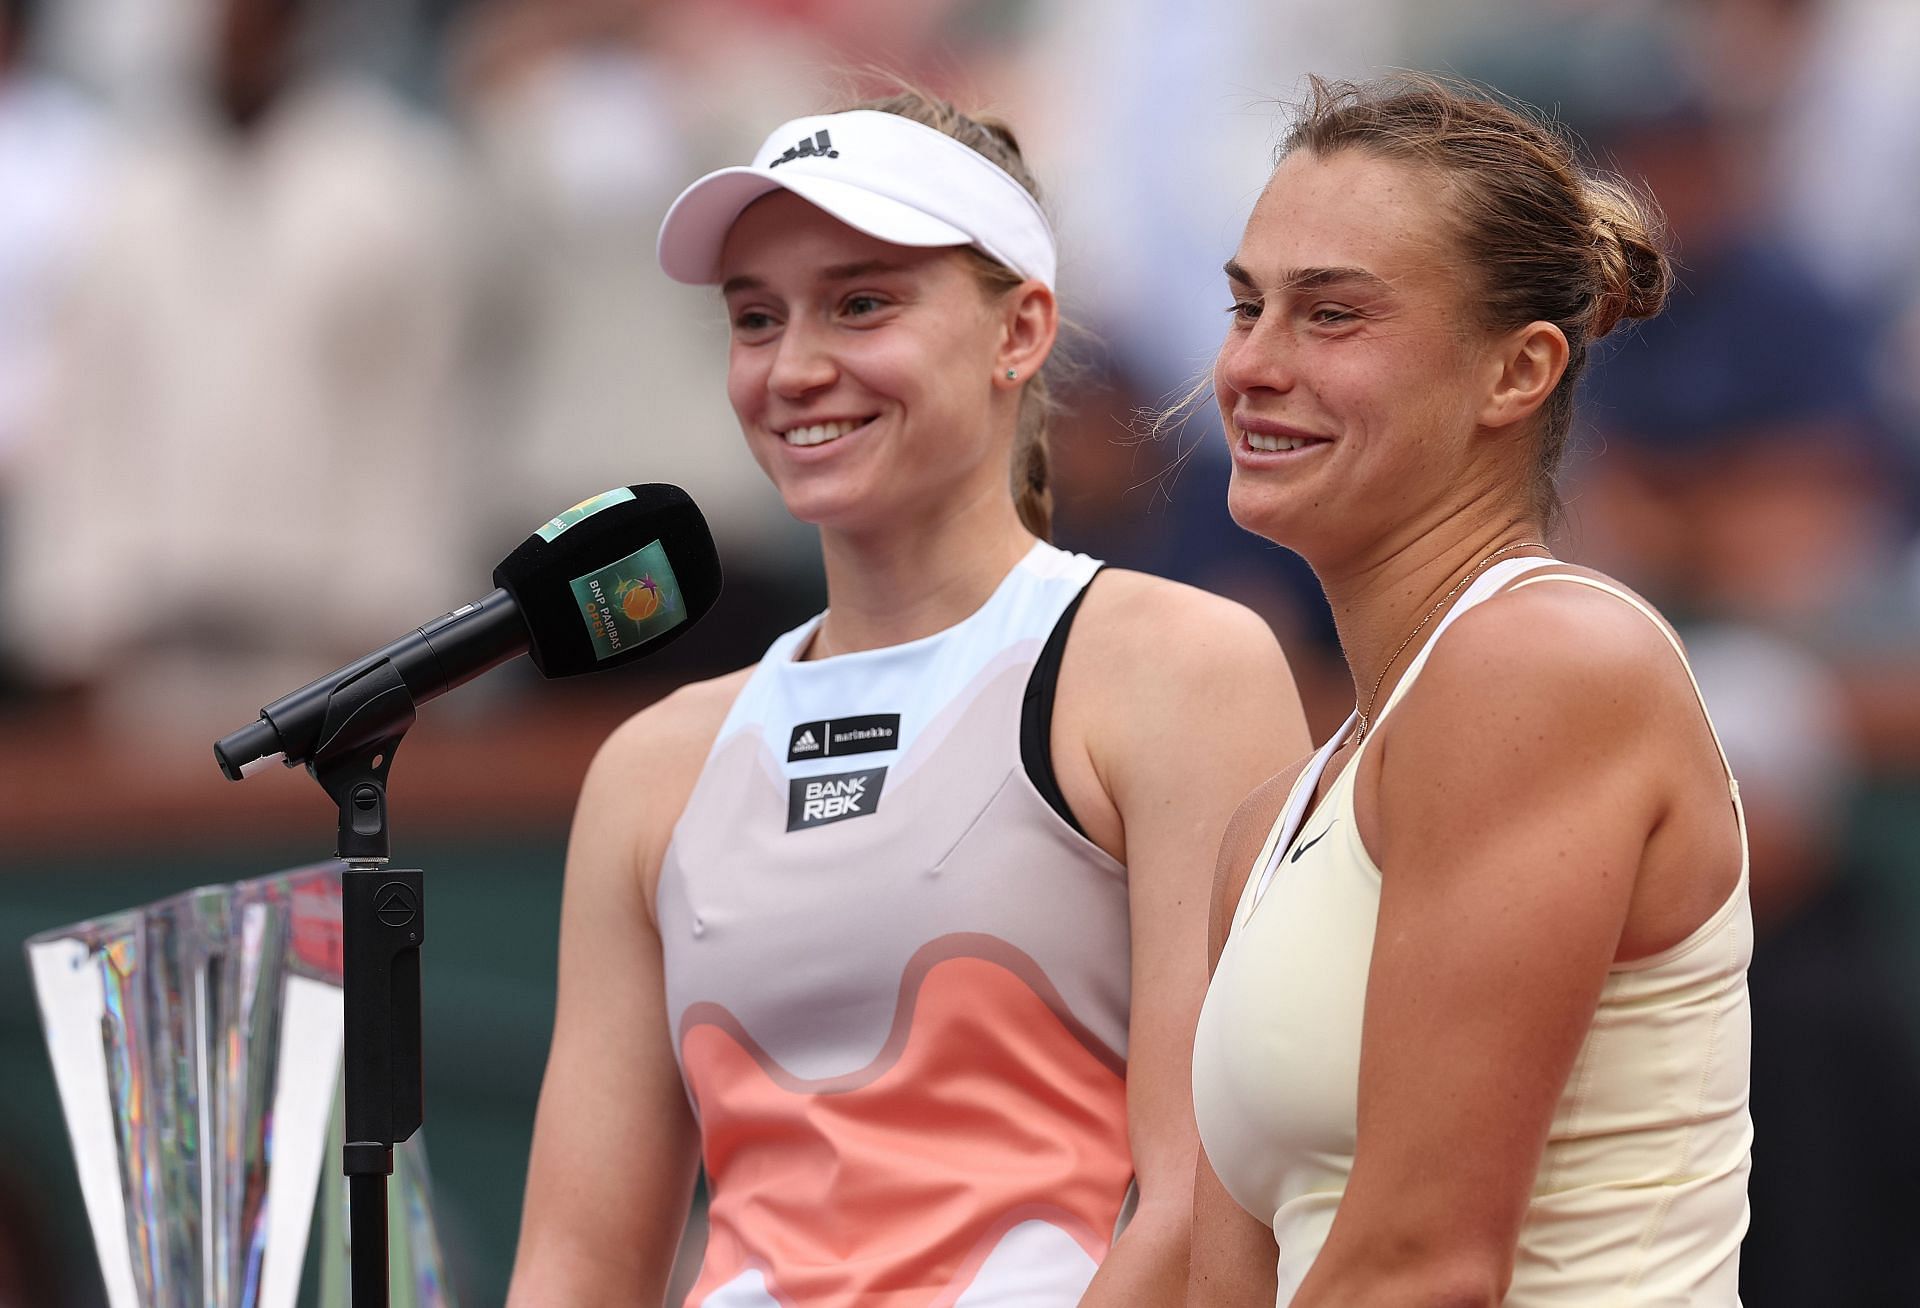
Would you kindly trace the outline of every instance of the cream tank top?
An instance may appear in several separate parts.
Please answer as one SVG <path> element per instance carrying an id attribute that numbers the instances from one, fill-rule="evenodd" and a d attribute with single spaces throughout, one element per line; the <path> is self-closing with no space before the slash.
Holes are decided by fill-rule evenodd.
<path id="1" fill-rule="evenodd" d="M 1740 877 L 1730 897 L 1690 936 L 1664 952 L 1614 967 L 1557 1106 L 1517 1249 L 1507 1308 L 1668 1308 L 1737 1305 L 1738 1248 L 1747 1225 L 1746 1185 L 1752 1131 L 1748 1108 L 1751 1025 L 1746 980 L 1752 947 L 1744 825 L 1737 785 L 1727 778 L 1743 847 Z M 1357 835 L 1352 788 L 1364 742 L 1306 823 L 1301 820 L 1329 760 L 1354 725 L 1351 718 L 1298 777 L 1242 893 L 1197 1026 L 1193 1072 L 1195 1109 L 1204 1148 L 1224 1187 L 1245 1210 L 1271 1224 L 1278 1249 L 1278 1306 L 1288 1305 L 1326 1238 L 1351 1170 L 1355 1145 L 1362 1017 L 1379 904 L 1380 871 Z M 1553 559 L 1523 558 L 1496 563 L 1478 578 L 1430 635 L 1380 714 L 1382 721 L 1416 680 L 1434 644 L 1458 616 L 1506 587 L 1551 582 L 1587 585 L 1614 595 L 1646 614 L 1685 657 L 1663 622 L 1634 596 L 1596 579 L 1559 571 Z"/>
<path id="2" fill-rule="evenodd" d="M 711 1197 L 708 1250 L 687 1304 L 707 1308 L 1072 1308 L 1110 1248 L 1133 1182 L 1125 1097 L 1131 981 L 1127 871 L 1075 828 L 1047 768 L 1036 779 L 1022 741 L 1050 719 L 1053 674 L 1075 606 L 1100 564 L 1038 542 L 978 611 L 943 632 L 900 645 L 796 662 L 818 619 L 780 637 L 752 674 L 724 722 L 663 859 L 656 903 L 674 1048 L 698 1124 Z"/>

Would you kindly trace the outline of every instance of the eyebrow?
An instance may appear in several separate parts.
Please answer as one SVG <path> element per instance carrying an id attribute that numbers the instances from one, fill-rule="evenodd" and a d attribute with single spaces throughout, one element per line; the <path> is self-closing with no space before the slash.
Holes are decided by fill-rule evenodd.
<path id="1" fill-rule="evenodd" d="M 893 273 L 903 271 L 907 265 L 886 259 L 870 259 L 849 263 L 829 266 L 821 270 L 817 280 L 823 283 L 836 283 L 877 274 Z M 745 275 L 741 275 L 726 280 L 720 288 L 723 296 L 740 291 L 765 289 L 767 283 L 761 278 Z"/>
<path id="2" fill-rule="evenodd" d="M 1289 270 L 1280 280 L 1279 289 L 1295 291 L 1311 291 L 1342 283 L 1357 283 L 1380 293 L 1391 292 L 1392 286 L 1383 279 L 1364 269 L 1353 267 L 1317 267 Z M 1229 279 L 1249 287 L 1258 285 L 1251 274 L 1236 260 L 1230 258 L 1222 268 Z"/>

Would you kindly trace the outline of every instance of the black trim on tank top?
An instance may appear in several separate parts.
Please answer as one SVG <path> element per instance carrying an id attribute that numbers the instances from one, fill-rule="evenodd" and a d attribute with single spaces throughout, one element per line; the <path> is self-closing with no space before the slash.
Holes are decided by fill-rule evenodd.
<path id="1" fill-rule="evenodd" d="M 1090 839 L 1068 804 L 1055 776 L 1051 751 L 1051 729 L 1058 679 L 1069 631 L 1089 588 L 1102 569 L 1098 569 L 1064 609 L 1035 663 L 1024 692 L 1020 728 L 1020 752 L 1025 771 L 1039 794 L 1081 837 Z"/>

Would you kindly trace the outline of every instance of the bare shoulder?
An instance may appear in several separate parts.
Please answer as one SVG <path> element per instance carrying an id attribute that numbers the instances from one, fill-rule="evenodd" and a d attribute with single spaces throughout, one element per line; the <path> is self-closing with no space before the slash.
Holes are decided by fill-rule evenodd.
<path id="1" fill-rule="evenodd" d="M 1665 628 L 1615 596 L 1586 585 L 1561 581 L 1545 581 L 1498 593 L 1460 617 L 1434 649 L 1408 708 L 1417 697 L 1432 708 L 1465 708 L 1470 701 L 1513 706 L 1551 701 L 1559 719 L 1627 725 L 1641 716 L 1649 701 L 1686 684 L 1685 672 L 1665 633 Z M 1599 573 L 1568 569 L 1616 585 Z"/>
<path id="2" fill-rule="evenodd" d="M 1250 609 L 1209 592 L 1145 574 L 1118 569 L 1101 572 L 1087 591 L 1062 660 L 1054 723 L 1054 764 L 1064 792 L 1091 838 L 1129 865 L 1151 866 L 1153 848 L 1164 845 L 1196 899 L 1231 807 L 1252 787 L 1307 750 L 1307 729 L 1291 669 L 1270 627 Z"/>
<path id="3" fill-rule="evenodd" d="M 1205 590 L 1147 574 L 1121 569 L 1106 569 L 1089 588 L 1074 627 L 1100 655 L 1094 675 L 1165 678 L 1185 674 L 1286 673 L 1284 653 L 1266 622 L 1246 606 Z"/>
<path id="4" fill-rule="evenodd" d="M 714 678 L 686 684 L 629 717 L 609 735 L 595 758 L 593 772 L 629 773 L 635 769 L 645 769 L 649 774 L 670 776 L 691 767 L 696 774 L 727 715 L 753 670 L 751 666 Z"/>
<path id="5" fill-rule="evenodd" d="M 1243 605 L 1200 589 L 1138 572 L 1108 569 L 1088 589 L 1063 661 L 1062 695 L 1069 721 L 1077 723 L 1095 754 L 1123 758 L 1164 795 L 1168 768 L 1191 774 L 1196 766 L 1231 779 L 1234 795 L 1302 752 L 1306 745 L 1305 719 L 1290 666 L 1273 632 L 1262 618 Z"/>
<path id="6" fill-rule="evenodd" d="M 574 849 L 597 848 L 611 852 L 612 861 L 592 860 L 595 864 L 624 869 L 636 876 L 645 901 L 651 904 L 653 883 L 673 829 L 685 807 L 725 717 L 753 670 L 749 668 L 681 687 L 627 719 L 604 740 L 587 772 L 574 818 Z"/>
<path id="7" fill-rule="evenodd" d="M 1554 582 L 1510 588 L 1463 614 L 1438 643 L 1406 700 L 1380 728 L 1376 765 L 1383 790 L 1422 807 L 1444 793 L 1457 804 L 1514 802 L 1521 797 L 1571 793 L 1604 775 L 1616 779 L 1614 802 L 1643 810 L 1654 804 L 1674 726 L 1698 723 L 1699 715 L 1684 668 L 1660 626 L 1619 598 L 1586 585 Z"/>

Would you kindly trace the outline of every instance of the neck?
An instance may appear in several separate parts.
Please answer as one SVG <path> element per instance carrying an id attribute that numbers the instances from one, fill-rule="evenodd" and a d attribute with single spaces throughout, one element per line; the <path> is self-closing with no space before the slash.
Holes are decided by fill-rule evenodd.
<path id="1" fill-rule="evenodd" d="M 1319 571 L 1353 681 L 1355 707 L 1366 713 L 1370 728 L 1422 643 L 1466 589 L 1464 582 L 1492 563 L 1547 553 L 1543 548 L 1521 548 L 1545 540 L 1542 527 L 1526 515 L 1506 514 L 1460 514 L 1352 564 Z"/>
<path id="2" fill-rule="evenodd" d="M 829 607 L 804 657 L 814 658 L 894 645 L 932 635 L 959 622 L 981 606 L 1035 541 L 1021 523 L 1002 481 L 948 503 L 938 512 L 912 521 L 866 531 L 822 528 L 822 541 Z"/>

